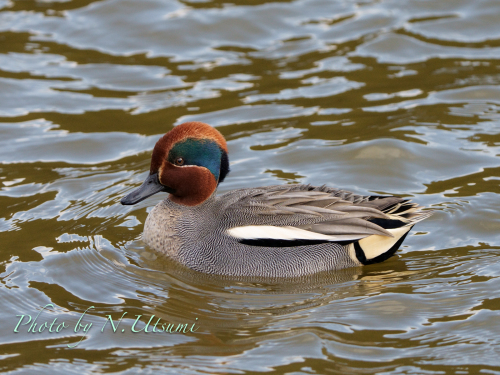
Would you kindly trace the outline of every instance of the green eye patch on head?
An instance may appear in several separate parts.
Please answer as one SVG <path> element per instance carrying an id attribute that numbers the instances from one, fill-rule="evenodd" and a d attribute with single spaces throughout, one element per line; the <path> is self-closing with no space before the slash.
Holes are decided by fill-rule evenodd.
<path id="1" fill-rule="evenodd" d="M 201 139 L 187 139 L 174 145 L 168 155 L 168 161 L 174 165 L 179 165 L 175 162 L 179 158 L 183 158 L 183 165 L 193 165 L 207 168 L 214 176 L 216 181 L 218 181 L 221 167 L 221 159 L 223 152 L 217 143 L 213 140 Z"/>

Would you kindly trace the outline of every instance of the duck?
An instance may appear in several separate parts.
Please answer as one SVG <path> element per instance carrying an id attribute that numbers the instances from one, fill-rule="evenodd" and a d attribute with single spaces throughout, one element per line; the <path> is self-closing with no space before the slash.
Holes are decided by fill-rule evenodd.
<path id="1" fill-rule="evenodd" d="M 363 195 L 332 187 L 303 184 L 293 184 L 237 189 L 220 195 L 216 194 L 218 185 L 223 182 L 230 170 L 226 139 L 218 130 L 204 122 L 187 122 L 175 127 L 159 139 L 153 149 L 149 174 L 143 184 L 121 199 L 122 205 L 133 205 L 159 192 L 165 192 L 169 194 L 149 212 L 141 239 L 152 249 L 193 270 L 213 275 L 269 277 L 274 278 L 306 276 L 324 271 L 331 272 L 345 268 L 364 266 L 384 261 L 394 255 L 414 225 L 430 216 L 432 212 L 407 199 L 395 196 Z"/>

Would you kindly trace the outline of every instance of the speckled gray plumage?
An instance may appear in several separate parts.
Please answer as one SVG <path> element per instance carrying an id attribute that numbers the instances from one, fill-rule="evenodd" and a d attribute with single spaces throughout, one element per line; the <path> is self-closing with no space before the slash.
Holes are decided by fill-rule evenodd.
<path id="1" fill-rule="evenodd" d="M 331 242 L 313 245 L 288 247 L 272 247 L 252 246 L 243 244 L 226 232 L 229 228 L 252 225 L 293 226 L 320 233 L 351 236 L 356 233 L 361 238 L 371 234 L 384 234 L 384 229 L 365 220 L 374 217 L 385 218 L 389 217 L 381 210 L 405 200 L 397 197 L 377 197 L 361 196 L 342 190 L 325 187 L 312 187 L 308 185 L 284 185 L 235 190 L 219 196 L 212 195 L 208 200 L 197 206 L 189 207 L 176 204 L 167 198 L 158 204 L 150 213 L 146 221 L 143 238 L 148 245 L 192 269 L 205 273 L 238 276 L 291 277 L 361 265 L 347 246 Z M 412 213 L 401 219 L 411 221 Z M 411 202 L 408 207 L 419 207 Z"/>

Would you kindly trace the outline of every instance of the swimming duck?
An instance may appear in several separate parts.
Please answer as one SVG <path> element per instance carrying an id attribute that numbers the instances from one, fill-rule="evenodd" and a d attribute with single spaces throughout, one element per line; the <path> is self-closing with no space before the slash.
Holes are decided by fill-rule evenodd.
<path id="1" fill-rule="evenodd" d="M 392 196 L 364 196 L 340 189 L 299 184 L 240 189 L 216 196 L 216 188 L 225 178 L 229 171 L 228 151 L 225 139 L 219 131 L 203 122 L 190 122 L 179 125 L 159 139 L 153 150 L 149 175 L 141 186 L 120 200 L 123 205 L 133 205 L 158 192 L 166 192 L 170 195 L 154 207 L 147 217 L 143 234 L 143 241 L 155 250 L 172 258 L 192 269 L 206 273 L 235 276 L 292 277 L 381 262 L 390 257 L 397 251 L 413 225 L 431 215 L 430 211 L 421 211 L 422 207 L 403 198 Z"/>

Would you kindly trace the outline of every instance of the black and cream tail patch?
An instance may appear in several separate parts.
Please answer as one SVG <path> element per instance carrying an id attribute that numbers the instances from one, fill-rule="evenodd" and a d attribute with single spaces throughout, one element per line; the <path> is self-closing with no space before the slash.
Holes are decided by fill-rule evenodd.
<path id="1" fill-rule="evenodd" d="M 352 259 L 356 260 L 365 265 L 381 262 L 392 256 L 399 248 L 406 237 L 412 226 L 408 225 L 399 228 L 387 229 L 393 236 L 392 237 L 377 235 L 373 235 L 354 242 L 349 245 L 349 254 Z"/>

